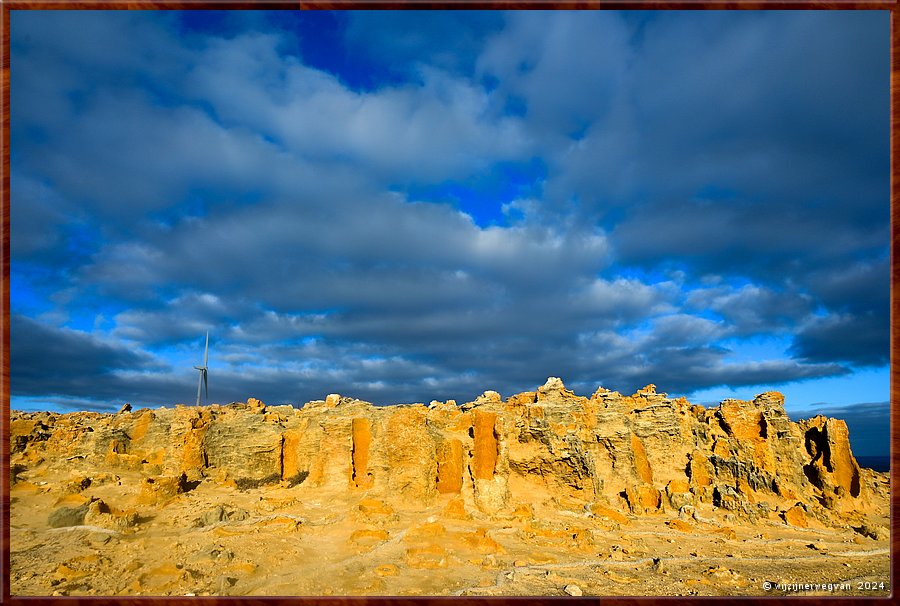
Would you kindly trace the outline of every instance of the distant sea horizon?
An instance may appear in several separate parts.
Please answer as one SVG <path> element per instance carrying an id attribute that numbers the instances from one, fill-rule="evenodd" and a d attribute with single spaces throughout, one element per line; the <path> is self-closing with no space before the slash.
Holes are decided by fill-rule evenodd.
<path id="1" fill-rule="evenodd" d="M 890 455 L 871 455 L 867 456 L 857 456 L 855 457 L 860 466 L 865 468 L 869 468 L 879 472 L 888 472 L 890 469 Z"/>

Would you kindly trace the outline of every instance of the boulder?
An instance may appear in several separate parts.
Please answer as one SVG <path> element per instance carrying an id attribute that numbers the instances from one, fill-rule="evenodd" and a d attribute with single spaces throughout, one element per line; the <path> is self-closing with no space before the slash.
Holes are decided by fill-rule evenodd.
<path id="1" fill-rule="evenodd" d="M 783 512 L 781 515 L 784 521 L 789 525 L 801 528 L 808 528 L 809 524 L 805 509 L 799 504 L 798 504 Z"/>
<path id="2" fill-rule="evenodd" d="M 51 528 L 57 528 L 73 526 L 78 526 L 84 524 L 85 519 L 88 509 L 88 504 L 77 507 L 60 507 L 51 512 L 48 518 L 48 526 Z"/>

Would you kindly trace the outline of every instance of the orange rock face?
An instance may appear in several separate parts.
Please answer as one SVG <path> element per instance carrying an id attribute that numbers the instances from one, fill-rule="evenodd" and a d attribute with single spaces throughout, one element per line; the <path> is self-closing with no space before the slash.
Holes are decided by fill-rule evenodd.
<path id="1" fill-rule="evenodd" d="M 783 513 L 783 518 L 787 524 L 801 528 L 807 528 L 809 524 L 804 509 L 798 505 L 795 505 Z"/>
<path id="2" fill-rule="evenodd" d="M 191 424 L 190 428 L 184 437 L 182 452 L 181 471 L 192 476 L 196 476 L 198 471 L 206 466 L 207 461 L 203 445 L 208 426 L 198 420 Z"/>
<path id="3" fill-rule="evenodd" d="M 489 480 L 493 478 L 497 460 L 498 450 L 497 437 L 494 430 L 497 417 L 496 413 L 488 412 L 476 409 L 474 416 L 474 455 L 473 474 L 476 479 Z"/>
<path id="4" fill-rule="evenodd" d="M 365 514 L 376 516 L 385 516 L 390 515 L 394 512 L 387 504 L 382 501 L 375 499 L 363 499 L 358 506 L 359 510 Z"/>
<path id="5" fill-rule="evenodd" d="M 503 554 L 505 551 L 502 546 L 498 544 L 495 540 L 488 536 L 486 528 L 478 528 L 475 532 L 464 537 L 465 543 L 479 553 L 486 554 Z"/>
<path id="6" fill-rule="evenodd" d="M 721 423 L 729 436 L 741 440 L 752 440 L 762 437 L 765 426 L 765 420 L 760 412 L 746 410 L 745 403 L 735 400 L 727 400 L 720 405 L 717 413 Z"/>
<path id="7" fill-rule="evenodd" d="M 662 504 L 662 496 L 659 490 L 651 486 L 641 485 L 643 486 L 631 487 L 627 488 L 625 492 L 628 504 L 632 512 L 639 515 L 659 510 Z"/>
<path id="8" fill-rule="evenodd" d="M 438 492 L 443 494 L 450 493 L 459 493 L 462 487 L 463 461 L 463 448 L 462 443 L 458 438 L 439 443 L 437 451 L 437 467 L 438 471 L 437 486 Z"/>
<path id="9" fill-rule="evenodd" d="M 590 510 L 593 515 L 600 517 L 604 517 L 620 524 L 627 525 L 629 522 L 628 518 L 621 513 L 607 507 L 595 503 L 590 506 Z"/>
<path id="10" fill-rule="evenodd" d="M 507 405 L 512 406 L 523 406 L 534 403 L 537 398 L 537 392 L 524 392 L 509 397 L 507 400 Z"/>
<path id="11" fill-rule="evenodd" d="M 708 469 L 708 458 L 698 451 L 694 451 L 690 458 L 690 473 L 691 483 L 698 488 L 703 488 L 711 485 L 711 480 Z"/>
<path id="12" fill-rule="evenodd" d="M 402 407 L 386 416 L 378 445 L 373 444 L 373 457 L 369 465 L 378 465 L 388 475 L 387 482 L 381 484 L 389 493 L 410 503 L 429 502 L 437 496 L 437 445 L 434 435 L 428 431 L 426 421 L 427 409 L 419 405 L 410 407 Z M 375 477 L 376 487 L 380 485 Z M 373 458 L 377 452 L 378 459 Z"/>
<path id="13" fill-rule="evenodd" d="M 301 435 L 298 430 L 287 430 L 283 435 L 281 480 L 289 480 L 298 476 L 302 470 L 301 469 L 298 453 Z"/>
<path id="14" fill-rule="evenodd" d="M 675 519 L 676 520 L 671 520 L 665 523 L 667 526 L 676 530 L 683 532 L 689 533 L 694 532 L 694 528 L 692 525 L 681 520 Z"/>
<path id="15" fill-rule="evenodd" d="M 359 529 L 352 533 L 349 539 L 352 542 L 359 542 L 371 540 L 380 541 L 388 540 L 389 533 L 380 529 Z"/>
<path id="16" fill-rule="evenodd" d="M 813 484 L 824 492 L 826 497 L 830 499 L 835 495 L 848 495 L 855 499 L 861 497 L 863 492 L 860 467 L 850 451 L 849 434 L 846 423 L 842 420 L 825 418 L 821 415 L 805 421 L 801 421 L 800 425 L 804 433 L 806 450 L 811 460 L 804 468 L 806 475 Z"/>
<path id="17" fill-rule="evenodd" d="M 352 468 L 351 479 L 355 487 L 360 488 L 367 488 L 371 486 L 373 482 L 372 475 L 368 472 L 369 450 L 372 438 L 371 433 L 371 423 L 369 419 L 365 418 L 354 418 L 352 421 Z"/>
<path id="18" fill-rule="evenodd" d="M 173 498 L 178 494 L 182 492 L 182 485 L 185 479 L 184 476 L 162 476 L 154 478 L 146 478 L 142 484 L 139 501 L 144 503 L 157 504 L 167 501 Z"/>
<path id="19" fill-rule="evenodd" d="M 650 485 L 653 481 L 652 471 L 644 448 L 642 443 L 636 435 L 631 434 L 631 444 L 634 455 L 634 462 L 636 471 L 639 478 Z"/>
<path id="20" fill-rule="evenodd" d="M 829 460 L 835 484 L 849 492 L 852 496 L 859 495 L 859 467 L 850 450 L 849 441 L 849 432 L 845 421 L 836 419 L 829 419 L 826 424 L 828 433 L 829 451 Z"/>
<path id="21" fill-rule="evenodd" d="M 666 491 L 668 495 L 671 495 L 681 493 L 686 493 L 690 491 L 689 485 L 686 481 L 678 479 L 674 479 L 669 482 L 666 487 Z"/>
<path id="22" fill-rule="evenodd" d="M 460 498 L 455 498 L 448 502 L 448 503 L 442 512 L 442 515 L 447 518 L 454 519 L 467 519 L 469 516 L 466 510 L 464 501 Z"/>

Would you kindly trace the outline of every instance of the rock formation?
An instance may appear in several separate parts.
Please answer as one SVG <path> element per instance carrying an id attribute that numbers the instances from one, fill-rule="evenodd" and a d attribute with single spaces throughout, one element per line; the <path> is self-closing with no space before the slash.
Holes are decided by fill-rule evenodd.
<path id="1" fill-rule="evenodd" d="M 77 457 L 101 470 L 138 470 L 148 481 L 150 500 L 164 485 L 171 493 L 172 478 L 225 483 L 242 488 L 282 482 L 402 497 L 410 506 L 431 504 L 439 494 L 459 494 L 465 505 L 489 514 L 546 493 L 577 498 L 613 510 L 645 516 L 707 502 L 749 519 L 777 515 L 790 522 L 806 515 L 826 524 L 870 510 L 875 504 L 867 481 L 872 472 L 860 468 L 851 451 L 846 423 L 820 416 L 794 423 L 786 417 L 783 395 L 769 391 L 750 401 L 728 400 L 710 409 L 659 393 L 652 384 L 629 396 L 599 388 L 590 398 L 575 395 L 554 377 L 537 390 L 503 398 L 491 391 L 460 407 L 454 401 L 380 407 L 334 394 L 301 407 L 267 406 L 252 397 L 246 404 L 132 410 L 126 405 L 115 415 L 96 413 L 11 413 L 11 460 L 26 467 L 43 461 L 53 464 Z"/>
<path id="2" fill-rule="evenodd" d="M 794 581 L 812 576 L 880 583 L 877 595 L 887 595 L 889 477 L 859 466 L 852 453 L 846 423 L 821 416 L 790 422 L 781 393 L 767 392 L 750 401 L 726 400 L 710 409 L 659 393 L 652 384 L 628 396 L 599 387 L 591 397 L 578 396 L 553 377 L 538 389 L 505 398 L 492 390 L 461 406 L 452 401 L 382 407 L 336 394 L 301 406 L 268 406 L 253 397 L 245 403 L 134 410 L 126 404 L 114 414 L 10 412 L 11 586 L 14 595 L 237 595 L 260 594 L 303 595 L 766 595 L 765 584 L 790 567 Z"/>

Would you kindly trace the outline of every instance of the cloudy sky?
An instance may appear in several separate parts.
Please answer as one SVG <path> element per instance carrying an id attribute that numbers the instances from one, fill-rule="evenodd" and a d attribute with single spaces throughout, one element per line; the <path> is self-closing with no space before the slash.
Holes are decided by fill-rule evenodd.
<path id="1" fill-rule="evenodd" d="M 335 392 L 380 403 L 470 400 L 488 388 L 506 395 L 534 388 L 552 374 L 585 396 L 601 385 L 629 394 L 645 384 L 704 403 L 776 389 L 786 393 L 792 417 L 835 410 L 850 420 L 857 450 L 886 451 L 889 347 L 889 12 L 319 12 L 11 11 L 11 390 L 14 409 L 97 410 L 194 402 L 204 334 L 210 331 L 210 401 L 226 403 L 255 396 L 268 403 L 302 403 Z"/>

